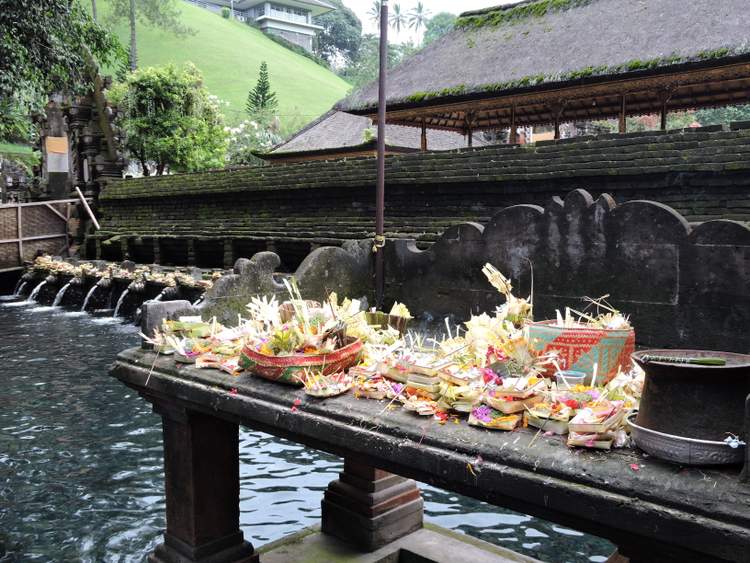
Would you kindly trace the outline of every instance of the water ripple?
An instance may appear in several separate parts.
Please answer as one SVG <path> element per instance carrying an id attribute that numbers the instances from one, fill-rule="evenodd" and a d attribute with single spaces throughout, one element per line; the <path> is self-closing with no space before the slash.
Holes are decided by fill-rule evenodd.
<path id="1" fill-rule="evenodd" d="M 164 527 L 163 466 L 160 421 L 146 402 L 106 374 L 116 353 L 138 341 L 135 327 L 50 308 L 33 307 L 23 302 L 3 302 L 0 311 L 0 357 L 4 358 L 3 393 L 0 397 L 0 558 L 1 562 L 72 561 L 142 561 L 161 539 Z M 266 434 L 240 429 L 241 525 L 246 538 L 258 546 L 319 522 L 321 495 L 330 481 L 337 479 L 342 467 L 341 459 Z M 602 560 L 613 548 L 604 542 L 577 532 L 422 484 L 428 520 L 544 560 L 585 562 Z"/>

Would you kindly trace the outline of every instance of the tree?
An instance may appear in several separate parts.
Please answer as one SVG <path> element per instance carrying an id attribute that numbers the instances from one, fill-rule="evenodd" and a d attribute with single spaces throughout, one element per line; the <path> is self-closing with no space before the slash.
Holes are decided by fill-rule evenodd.
<path id="1" fill-rule="evenodd" d="M 736 121 L 746 121 L 750 120 L 750 104 L 746 105 L 736 105 L 713 108 L 702 109 L 697 111 L 695 115 L 698 122 L 704 126 L 718 124 L 724 124 Z"/>
<path id="2" fill-rule="evenodd" d="M 423 39 L 423 45 L 427 45 L 451 31 L 454 28 L 457 17 L 451 13 L 445 12 L 440 12 L 426 22 L 425 27 L 425 33 Z"/>
<path id="3" fill-rule="evenodd" d="M 418 1 L 415 7 L 409 12 L 409 27 L 414 29 L 417 34 L 423 26 L 424 28 L 429 20 L 430 11 L 426 10 L 422 2 Z"/>
<path id="4" fill-rule="evenodd" d="M 405 26 L 407 22 L 407 18 L 406 14 L 402 13 L 401 10 L 400 4 L 397 3 L 393 5 L 392 12 L 389 17 L 389 22 L 390 26 L 394 28 L 397 36 L 401 30 Z"/>
<path id="5" fill-rule="evenodd" d="M 92 6 L 92 17 L 95 22 L 97 19 L 97 7 L 96 0 L 91 0 Z"/>
<path id="6" fill-rule="evenodd" d="M 113 62 L 122 52 L 115 36 L 108 33 L 94 21 L 79 1 L 63 0 L 14 0 L 1 2 L 0 17 L 0 115 L 6 115 L 11 111 L 26 114 L 32 109 L 39 109 L 46 103 L 48 95 L 53 92 L 77 92 L 91 86 L 91 76 L 88 61 L 92 55 L 101 65 Z"/>
<path id="7" fill-rule="evenodd" d="M 355 89 L 377 78 L 379 70 L 379 40 L 378 36 L 371 34 L 367 34 L 362 37 L 362 42 L 356 58 L 351 64 L 347 66 L 341 74 L 344 78 L 352 84 Z M 405 49 L 400 45 L 388 43 L 388 67 L 391 68 L 399 63 L 402 59 Z M 409 48 L 407 43 L 406 51 Z"/>
<path id="8" fill-rule="evenodd" d="M 322 27 L 316 35 L 316 42 L 315 51 L 317 55 L 325 60 L 330 64 L 336 63 L 338 59 L 343 59 L 343 64 L 348 64 L 355 58 L 361 42 L 362 24 L 354 12 L 343 4 L 341 0 L 329 0 L 330 4 L 335 5 L 336 9 L 315 17 L 313 23 Z"/>
<path id="9" fill-rule="evenodd" d="M 249 91 L 246 107 L 247 112 L 252 116 L 260 114 L 270 114 L 276 111 L 278 104 L 276 97 L 276 93 L 272 91 L 268 74 L 267 64 L 264 60 L 260 66 L 259 76 L 255 88 Z"/>
<path id="10" fill-rule="evenodd" d="M 373 4 L 372 4 L 370 9 L 367 13 L 371 21 L 376 24 L 380 24 L 381 8 L 381 0 L 373 0 Z"/>
<path id="11" fill-rule="evenodd" d="M 131 70 L 137 70 L 137 41 L 136 26 L 137 22 L 167 30 L 179 35 L 189 34 L 195 32 L 183 24 L 181 20 L 181 13 L 177 6 L 177 0 L 110 0 L 111 10 L 109 18 L 111 22 L 128 21 L 130 28 L 130 60 Z"/>
<path id="12" fill-rule="evenodd" d="M 125 82 L 116 84 L 109 92 L 111 101 L 123 112 L 118 121 L 125 134 L 125 147 L 132 157 L 139 161 L 144 175 L 161 175 L 168 171 L 189 172 L 224 166 L 227 140 L 218 100 L 205 89 L 200 72 L 194 65 L 188 63 L 181 70 L 173 65 L 141 69 L 129 74 Z"/>

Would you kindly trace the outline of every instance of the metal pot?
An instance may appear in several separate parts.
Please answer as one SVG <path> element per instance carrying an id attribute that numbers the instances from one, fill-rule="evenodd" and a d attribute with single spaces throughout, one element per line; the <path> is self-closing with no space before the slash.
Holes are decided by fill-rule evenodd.
<path id="1" fill-rule="evenodd" d="M 736 353 L 696 350 L 641 350 L 631 356 L 646 373 L 645 382 L 636 424 L 654 431 L 694 439 L 722 441 L 730 434 L 745 438 L 744 418 L 746 397 L 750 394 L 750 356 Z M 683 358 L 714 357 L 726 359 L 726 366 L 710 366 L 650 361 L 642 361 L 646 355 Z"/>

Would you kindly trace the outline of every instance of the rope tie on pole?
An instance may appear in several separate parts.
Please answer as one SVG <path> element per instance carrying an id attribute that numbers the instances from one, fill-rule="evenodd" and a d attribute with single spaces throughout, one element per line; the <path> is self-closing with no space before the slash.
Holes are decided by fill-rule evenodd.
<path id="1" fill-rule="evenodd" d="M 384 235 L 375 235 L 374 239 L 374 243 L 372 249 L 372 253 L 377 253 L 380 248 L 384 248 L 386 240 Z"/>

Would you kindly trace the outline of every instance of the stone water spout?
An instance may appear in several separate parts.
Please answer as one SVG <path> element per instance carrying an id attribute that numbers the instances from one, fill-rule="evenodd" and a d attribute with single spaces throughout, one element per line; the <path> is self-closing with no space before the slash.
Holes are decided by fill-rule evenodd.
<path id="1" fill-rule="evenodd" d="M 98 283 L 94 284 L 87 294 L 84 300 L 81 310 L 81 312 L 85 312 L 88 304 L 90 300 L 96 291 L 100 286 L 99 283 L 101 282 L 96 282 Z"/>
<path id="2" fill-rule="evenodd" d="M 57 293 L 52 304 L 53 307 L 59 306 L 63 299 L 66 292 L 73 282 L 73 279 L 64 285 Z"/>
<path id="3" fill-rule="evenodd" d="M 113 315 L 115 318 L 119 316 L 118 314 L 121 307 L 130 291 L 130 287 L 129 287 L 123 291 L 118 300 L 115 307 Z"/>
<path id="4" fill-rule="evenodd" d="M 21 278 L 18 283 L 14 289 L 13 295 L 16 297 L 22 295 L 24 290 L 28 284 L 28 281 Z"/>
<path id="5" fill-rule="evenodd" d="M 27 300 L 27 302 L 35 302 L 35 301 L 43 287 L 48 283 L 48 279 L 45 279 L 36 286 L 32 291 Z"/>

